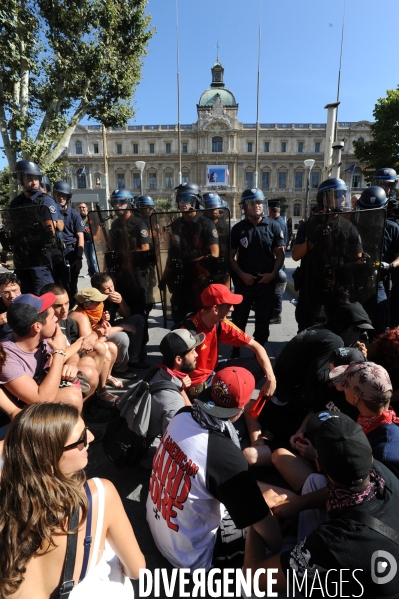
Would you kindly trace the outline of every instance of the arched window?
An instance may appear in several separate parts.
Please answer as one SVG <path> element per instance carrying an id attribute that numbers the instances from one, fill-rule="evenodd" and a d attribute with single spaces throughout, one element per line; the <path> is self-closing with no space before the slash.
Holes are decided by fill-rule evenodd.
<path id="1" fill-rule="evenodd" d="M 86 181 L 85 166 L 77 171 L 77 185 L 78 189 L 85 189 L 86 187 Z"/>
<path id="2" fill-rule="evenodd" d="M 82 145 L 81 141 L 77 140 L 75 143 L 75 150 L 76 154 L 82 154 Z"/>
<path id="3" fill-rule="evenodd" d="M 364 143 L 364 138 L 363 137 L 359 137 L 357 141 L 360 143 Z"/>
<path id="4" fill-rule="evenodd" d="M 216 137 L 212 137 L 212 152 L 223 152 L 223 138 L 220 136 L 214 136 Z"/>
<path id="5" fill-rule="evenodd" d="M 95 186 L 97 187 L 101 187 L 101 174 L 99 173 L 95 173 Z"/>
<path id="6" fill-rule="evenodd" d="M 293 215 L 294 217 L 298 217 L 301 216 L 301 204 L 299 203 L 295 203 L 293 207 Z"/>

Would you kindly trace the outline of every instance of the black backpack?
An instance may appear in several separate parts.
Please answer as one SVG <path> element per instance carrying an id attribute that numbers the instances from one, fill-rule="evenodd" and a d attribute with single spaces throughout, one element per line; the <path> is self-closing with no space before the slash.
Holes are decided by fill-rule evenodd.
<path id="1" fill-rule="evenodd" d="M 147 450 L 147 434 L 150 420 L 151 408 L 151 395 L 161 390 L 170 389 L 180 392 L 179 387 L 170 381 L 161 381 L 150 385 L 149 381 L 159 369 L 155 368 L 151 370 L 145 378 L 137 383 L 123 395 L 117 405 L 118 413 L 108 424 L 103 440 L 104 452 L 117 468 L 132 467 L 139 463 L 146 454 Z"/>

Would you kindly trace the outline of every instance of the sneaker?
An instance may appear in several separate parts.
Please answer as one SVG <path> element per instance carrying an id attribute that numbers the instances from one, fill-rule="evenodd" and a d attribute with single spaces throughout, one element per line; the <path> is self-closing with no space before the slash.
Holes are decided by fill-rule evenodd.
<path id="1" fill-rule="evenodd" d="M 269 324 L 281 324 L 282 321 L 281 316 L 282 315 L 275 315 L 269 322 Z"/>

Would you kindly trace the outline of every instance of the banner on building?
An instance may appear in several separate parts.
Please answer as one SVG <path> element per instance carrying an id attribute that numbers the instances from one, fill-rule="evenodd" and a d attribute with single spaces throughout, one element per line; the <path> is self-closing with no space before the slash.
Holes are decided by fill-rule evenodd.
<path id="1" fill-rule="evenodd" d="M 227 165 L 206 165 L 206 174 L 207 186 L 228 186 L 229 171 Z"/>

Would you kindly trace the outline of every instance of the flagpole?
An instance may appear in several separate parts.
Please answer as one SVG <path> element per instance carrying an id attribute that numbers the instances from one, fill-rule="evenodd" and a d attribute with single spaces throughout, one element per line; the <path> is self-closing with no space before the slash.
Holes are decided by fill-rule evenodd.
<path id="1" fill-rule="evenodd" d="M 346 0 L 344 0 L 344 9 L 342 25 L 341 38 L 340 52 L 339 71 L 338 75 L 337 96 L 337 103 L 341 102 L 340 101 L 340 85 L 341 79 L 342 57 L 343 52 L 344 32 L 345 20 L 346 4 Z M 335 132 L 334 141 L 337 141 L 338 121 L 338 107 L 337 105 L 336 115 Z"/>
<path id="2" fill-rule="evenodd" d="M 257 95 L 256 118 L 256 128 L 255 151 L 255 178 L 254 187 L 257 188 L 258 186 L 258 158 L 259 152 L 258 148 L 259 142 L 259 107 L 260 85 L 260 59 L 261 37 L 261 31 L 262 9 L 262 0 L 260 0 L 260 20 L 259 24 L 258 47 L 258 61 L 257 84 Z"/>
<path id="3" fill-rule="evenodd" d="M 177 64 L 177 98 L 178 120 L 178 160 L 179 164 L 178 181 L 179 186 L 182 182 L 182 166 L 181 143 L 181 139 L 180 116 L 180 76 L 179 53 L 179 45 L 178 22 L 178 0 L 176 0 L 176 42 Z"/>

